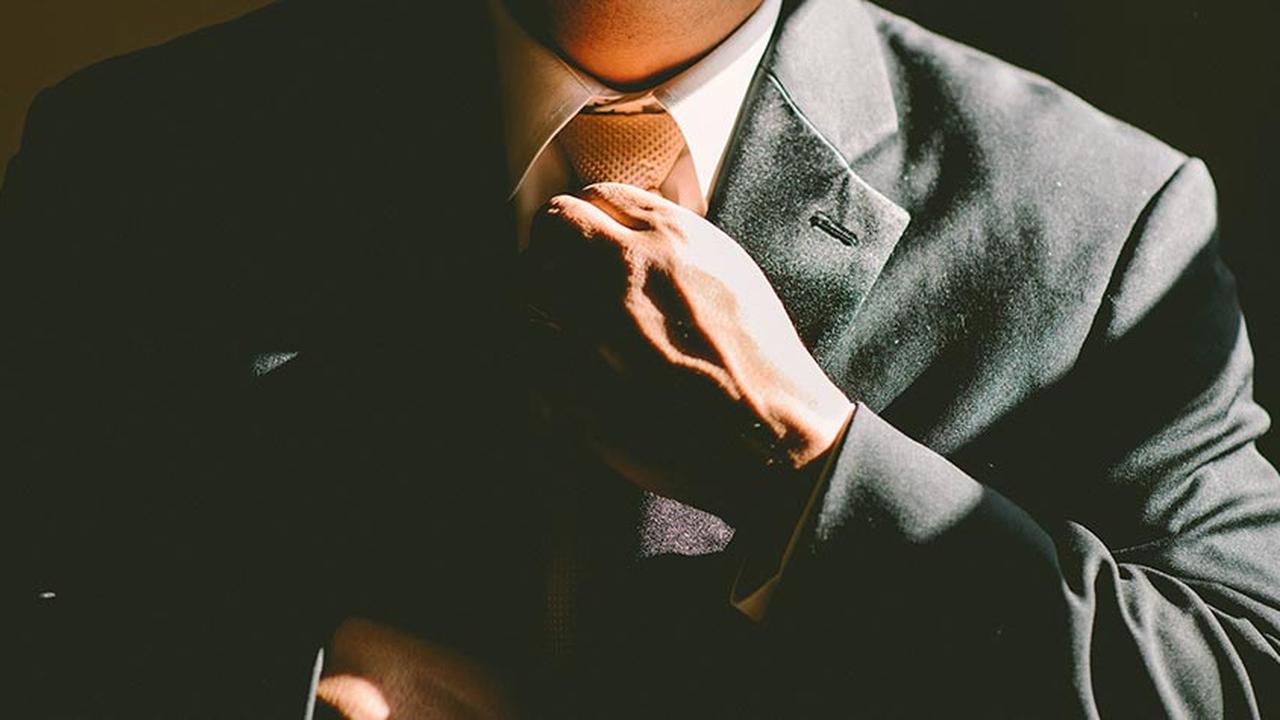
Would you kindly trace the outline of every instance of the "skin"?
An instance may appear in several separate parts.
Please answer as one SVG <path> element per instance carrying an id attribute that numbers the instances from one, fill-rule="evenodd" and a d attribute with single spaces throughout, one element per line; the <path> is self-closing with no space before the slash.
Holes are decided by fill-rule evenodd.
<path id="1" fill-rule="evenodd" d="M 509 9 L 525 28 L 579 67 L 612 86 L 621 89 L 641 88 L 655 84 L 697 61 L 730 34 L 760 6 L 761 0 L 505 0 Z"/>
<path id="2" fill-rule="evenodd" d="M 337 628 L 327 650 L 325 676 L 317 686 L 317 696 L 350 720 L 408 720 L 416 718 L 467 718 L 471 720 L 495 720 L 514 716 L 502 688 L 481 668 L 447 649 L 411 636 L 394 628 L 362 618 L 349 618 Z"/>
<path id="3" fill-rule="evenodd" d="M 551 318 L 561 351 L 549 366 L 568 373 L 568 382 L 548 382 L 550 404 L 564 409 L 565 426 L 608 465 L 641 487 L 713 512 L 738 526 L 750 523 L 757 508 L 778 507 L 795 493 L 807 490 L 806 473 L 830 448 L 853 407 L 808 352 L 762 271 L 739 245 L 703 217 L 656 194 L 618 183 L 602 183 L 553 198 L 535 220 L 525 261 L 527 298 L 543 318 Z"/>

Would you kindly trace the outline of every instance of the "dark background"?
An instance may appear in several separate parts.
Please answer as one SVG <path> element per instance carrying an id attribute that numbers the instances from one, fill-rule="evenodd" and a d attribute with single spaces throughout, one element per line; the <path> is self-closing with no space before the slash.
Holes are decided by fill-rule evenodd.
<path id="1" fill-rule="evenodd" d="M 1280 23 L 1280 4 L 1259 0 L 884 0 L 881 4 L 929 27 L 1051 78 L 1111 114 L 1147 130 L 1184 151 L 1205 159 L 1218 182 L 1224 254 L 1237 275 L 1258 361 L 1257 395 L 1266 407 L 1280 411 L 1280 287 L 1271 277 L 1280 257 L 1274 238 L 1278 223 L 1269 212 L 1280 146 L 1275 134 L 1280 106 L 1280 41 L 1275 36 Z M 0 167 L 16 148 L 25 108 L 38 89 L 91 62 L 162 40 L 267 4 L 261 0 L 0 0 Z M 1261 443 L 1268 456 L 1280 459 L 1280 444 L 1274 431 Z"/>

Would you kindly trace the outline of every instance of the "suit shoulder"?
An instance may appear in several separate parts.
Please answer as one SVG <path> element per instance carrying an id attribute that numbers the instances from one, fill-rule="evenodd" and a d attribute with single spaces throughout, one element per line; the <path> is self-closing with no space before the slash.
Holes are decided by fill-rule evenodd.
<path id="1" fill-rule="evenodd" d="M 1212 239 L 1215 218 L 1211 183 L 1201 164 L 1147 134 L 1104 113 L 1050 81 L 924 29 L 907 20 L 873 8 L 899 116 L 899 135 L 865 163 L 880 188 L 911 213 L 912 221 L 891 262 L 903 268 L 948 268 L 926 302 L 932 317 L 950 318 L 957 307 L 981 313 L 984 321 L 947 329 L 951 341 L 972 343 L 984 358 L 1004 358 L 985 370 L 1007 387 L 1037 387 L 1066 372 L 1076 359 L 1100 313 L 1107 312 L 1107 292 L 1128 275 L 1155 288 L 1157 275 L 1135 265 L 1133 249 L 1141 244 L 1162 258 L 1165 280 Z M 1171 201 L 1179 206 L 1179 223 L 1157 222 Z M 905 271 L 898 276 L 904 287 L 919 275 Z"/>
<path id="2" fill-rule="evenodd" d="M 908 143 L 941 148 L 942 161 L 966 167 L 973 181 L 971 187 L 995 207 L 1017 206 L 1057 217 L 1089 217 L 1127 230 L 1150 199 L 1187 160 L 1187 156 L 1146 133 L 1099 110 L 1050 80 L 920 27 L 913 22 L 878 8 L 871 8 L 888 55 Z"/>
<path id="3" fill-rule="evenodd" d="M 305 16 L 294 3 L 274 3 L 231 20 L 198 29 L 153 46 L 146 47 L 100 61 L 76 71 L 45 92 L 63 103 L 93 101 L 125 93 L 131 100 L 150 92 L 157 102 L 223 76 L 229 83 L 250 69 L 270 73 L 297 39 L 300 22 Z M 120 106 L 126 104 L 118 99 L 113 105 Z"/>
<path id="4" fill-rule="evenodd" d="M 157 45 L 144 48 L 89 65 L 39 93 L 28 115 L 28 140 L 50 138 L 100 154 L 115 145 L 118 155 L 164 147 L 166 139 L 189 133 L 242 127 L 251 118 L 262 118 L 278 112 L 300 88 L 317 84 L 329 69 L 326 59 L 341 54 L 333 51 L 340 35 L 330 26 L 334 23 L 312 3 L 276 2 L 237 18 L 191 32 Z"/>

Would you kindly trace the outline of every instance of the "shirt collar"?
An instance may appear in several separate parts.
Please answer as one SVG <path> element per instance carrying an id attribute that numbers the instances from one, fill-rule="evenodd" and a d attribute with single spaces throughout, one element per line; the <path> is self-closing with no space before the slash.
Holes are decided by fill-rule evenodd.
<path id="1" fill-rule="evenodd" d="M 650 95 L 672 115 L 686 142 L 703 196 L 708 197 L 752 77 L 764 54 L 780 13 L 781 0 L 764 0 L 756 12 L 706 56 L 682 72 L 646 92 L 624 93 L 611 88 L 573 65 L 531 37 L 510 16 L 500 0 L 488 0 L 496 37 L 504 133 L 507 152 L 510 196 L 514 196 L 535 161 L 560 131 L 581 109 L 591 103 Z"/>

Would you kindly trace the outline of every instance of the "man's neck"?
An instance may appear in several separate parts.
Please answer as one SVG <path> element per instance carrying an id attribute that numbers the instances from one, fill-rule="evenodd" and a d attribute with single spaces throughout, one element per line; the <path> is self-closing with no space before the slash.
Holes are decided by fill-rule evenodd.
<path id="1" fill-rule="evenodd" d="M 762 0 L 709 0 L 703 3 L 684 0 L 505 0 L 510 11 L 529 32 L 577 66 L 613 87 L 625 90 L 651 86 L 691 65 L 718 45 L 758 8 Z"/>

